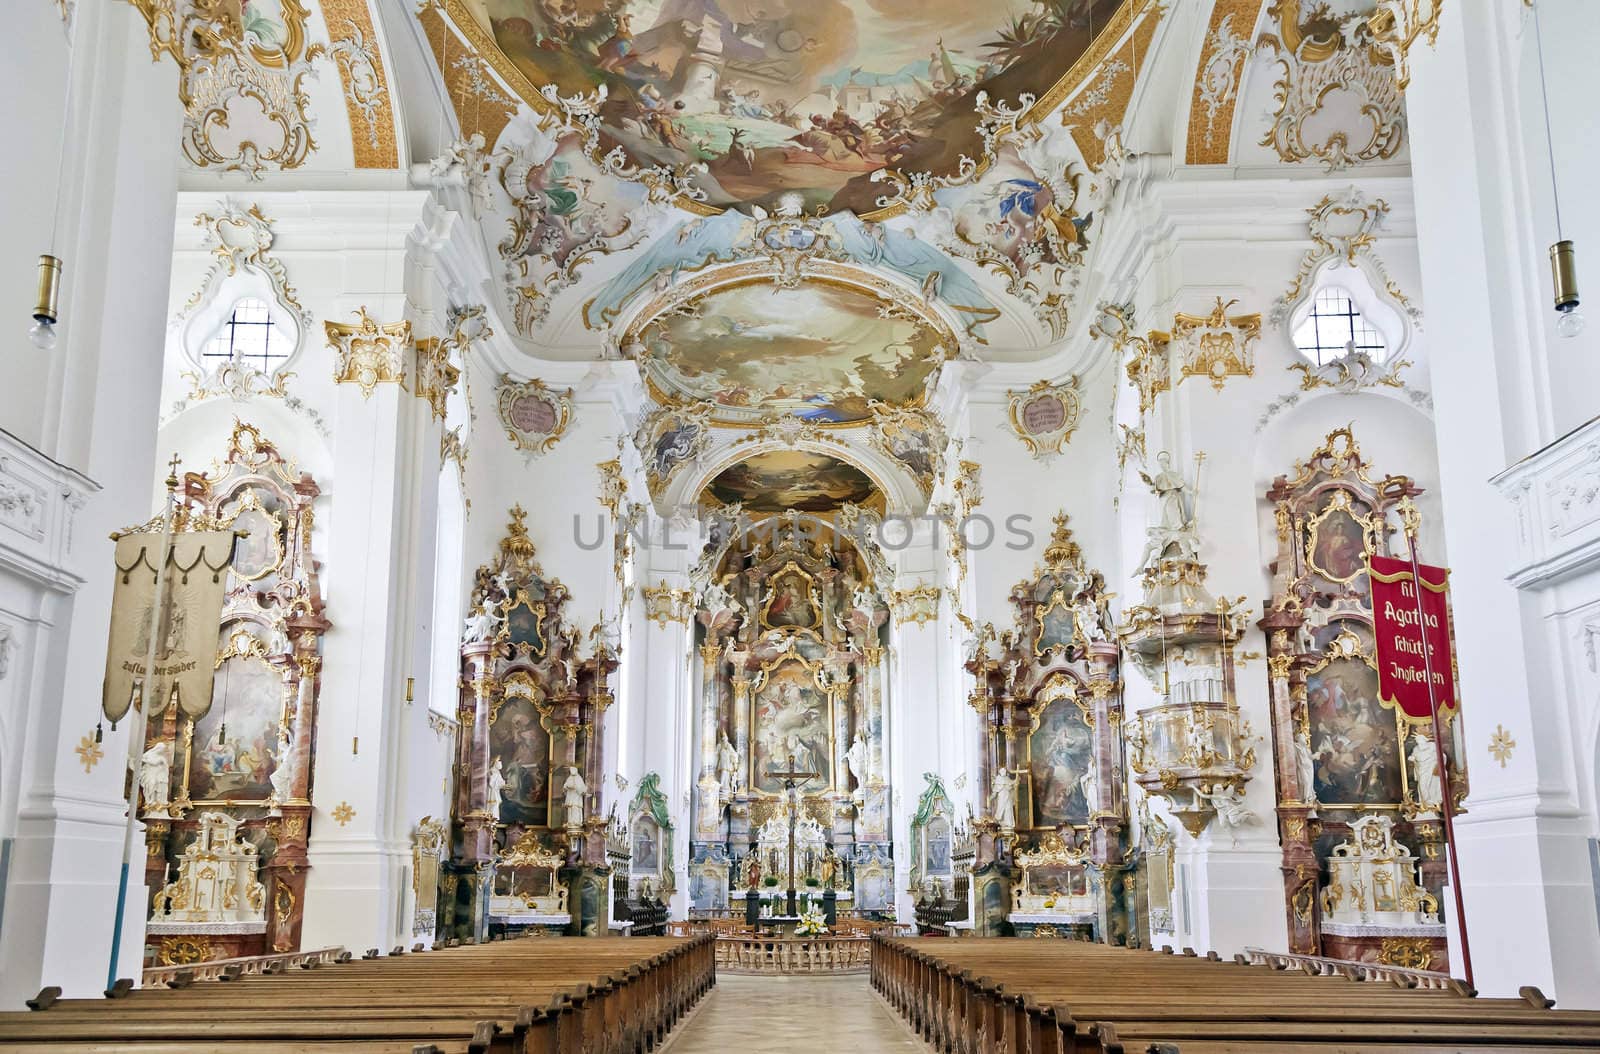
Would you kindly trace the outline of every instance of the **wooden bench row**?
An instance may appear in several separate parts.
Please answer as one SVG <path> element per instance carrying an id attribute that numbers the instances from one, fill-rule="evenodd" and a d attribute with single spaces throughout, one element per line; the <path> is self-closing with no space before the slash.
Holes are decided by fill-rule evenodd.
<path id="1" fill-rule="evenodd" d="M 39 1011 L 0 1014 L 0 1053 L 57 1054 L 113 1050 L 130 1054 L 287 1054 L 291 1051 L 341 1054 L 641 1054 L 654 1048 L 716 981 L 713 941 L 707 937 L 684 941 L 665 938 L 521 938 L 414 954 L 369 952 L 367 957 L 196 984 L 177 979 L 173 988 L 124 991 L 119 998 L 58 1000 L 48 990 L 32 1003 Z"/>
<path id="2" fill-rule="evenodd" d="M 875 938 L 870 979 L 879 992 L 939 1054 L 1265 1054 L 1290 1050 L 1346 1054 L 1418 1054 L 1422 1051 L 1538 1051 L 1600 1048 L 1600 1012 L 1556 1012 L 1535 989 L 1524 989 L 1524 999 L 1480 999 L 1463 985 L 1427 990 L 1251 964 L 1242 956 L 1232 963 L 1193 955 L 1151 954 L 1087 943 L 1011 939 L 907 940 Z"/>

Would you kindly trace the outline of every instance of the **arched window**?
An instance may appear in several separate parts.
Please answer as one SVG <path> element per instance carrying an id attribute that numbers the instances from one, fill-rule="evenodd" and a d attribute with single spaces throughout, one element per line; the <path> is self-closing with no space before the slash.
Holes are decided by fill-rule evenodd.
<path id="1" fill-rule="evenodd" d="M 235 302 L 228 318 L 202 349 L 202 358 L 208 367 L 218 364 L 219 360 L 230 360 L 247 364 L 265 374 L 270 374 L 289 358 L 294 349 L 294 341 L 274 320 L 268 304 L 263 300 L 247 297 Z"/>
<path id="2" fill-rule="evenodd" d="M 1350 292 L 1340 286 L 1328 285 L 1317 290 L 1310 310 L 1294 330 L 1294 342 L 1300 353 L 1319 366 L 1355 351 L 1365 353 L 1375 364 L 1387 359 L 1388 349 L 1382 334 L 1365 318 Z"/>

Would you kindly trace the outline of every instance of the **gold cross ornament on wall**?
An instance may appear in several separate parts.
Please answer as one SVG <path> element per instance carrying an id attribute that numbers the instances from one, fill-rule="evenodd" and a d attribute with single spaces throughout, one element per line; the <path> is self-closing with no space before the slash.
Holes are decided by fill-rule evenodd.
<path id="1" fill-rule="evenodd" d="M 1516 745 L 1516 741 L 1507 732 L 1502 725 L 1497 725 L 1496 730 L 1489 743 L 1489 752 L 1499 763 L 1502 768 L 1506 767 Z"/>
<path id="2" fill-rule="evenodd" d="M 348 824 L 356 814 L 355 809 L 346 801 L 341 801 L 331 812 L 332 818 L 342 827 Z"/>
<path id="3" fill-rule="evenodd" d="M 104 756 L 101 746 L 92 734 L 84 735 L 75 750 L 78 755 L 86 773 L 89 773 Z"/>

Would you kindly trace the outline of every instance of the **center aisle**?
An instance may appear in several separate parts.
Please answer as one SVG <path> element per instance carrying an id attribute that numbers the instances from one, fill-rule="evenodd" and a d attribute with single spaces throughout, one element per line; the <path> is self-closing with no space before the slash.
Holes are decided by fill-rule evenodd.
<path id="1" fill-rule="evenodd" d="M 729 1054 L 734 1051 L 757 1050 L 770 1054 L 818 1050 L 819 1038 L 832 1040 L 858 1054 L 926 1054 L 929 1050 L 874 993 L 865 974 L 837 977 L 769 977 L 720 974 L 714 987 L 680 1032 L 663 1047 L 662 1054 Z M 834 1045 L 825 1041 L 822 1050 Z"/>

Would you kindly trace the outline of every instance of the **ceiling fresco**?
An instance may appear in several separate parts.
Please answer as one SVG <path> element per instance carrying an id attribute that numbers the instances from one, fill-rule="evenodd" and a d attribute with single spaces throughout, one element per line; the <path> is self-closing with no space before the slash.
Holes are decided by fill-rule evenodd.
<path id="1" fill-rule="evenodd" d="M 706 487 L 704 495 L 723 505 L 742 503 L 746 512 L 761 514 L 793 510 L 817 514 L 834 513 L 846 504 L 882 508 L 883 496 L 871 479 L 856 466 L 827 454 L 804 450 L 778 450 L 755 455 L 720 472 Z"/>
<path id="2" fill-rule="evenodd" d="M 786 289 L 761 280 L 721 288 L 654 318 L 631 332 L 624 347 L 638 359 L 648 383 L 661 401 L 714 403 L 716 419 L 724 423 L 760 423 L 778 412 L 823 424 L 855 423 L 870 418 L 872 401 L 901 406 L 918 400 L 944 356 L 944 337 L 920 317 L 857 289 L 814 280 Z"/>
<path id="3" fill-rule="evenodd" d="M 492 44 L 532 91 L 529 104 L 548 109 L 545 88 L 564 99 L 605 93 L 599 111 L 604 151 L 619 146 L 634 164 L 679 169 L 698 165 L 692 181 L 704 204 L 718 209 L 745 204 L 775 205 L 781 194 L 800 193 L 809 208 L 870 214 L 884 190 L 872 174 L 884 171 L 949 178 L 989 152 L 980 127 L 978 97 L 1010 101 L 1033 95 L 1041 112 L 1053 108 L 1071 70 L 1127 0 L 1036 0 L 1001 6 L 962 0 L 486 0 Z"/>

